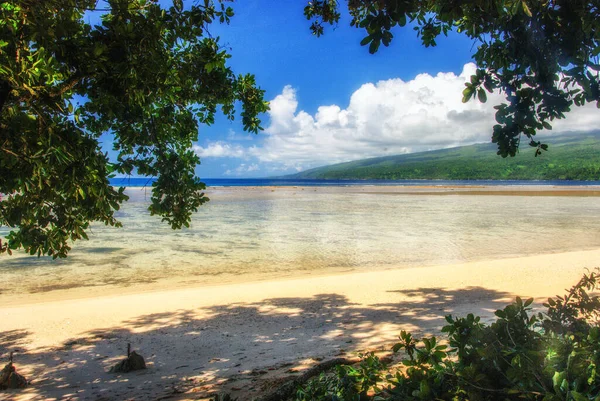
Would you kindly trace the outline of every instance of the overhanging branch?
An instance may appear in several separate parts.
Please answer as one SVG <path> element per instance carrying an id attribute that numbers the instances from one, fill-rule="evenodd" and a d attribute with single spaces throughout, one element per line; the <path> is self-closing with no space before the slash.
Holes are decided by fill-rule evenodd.
<path id="1" fill-rule="evenodd" d="M 10 91 L 10 86 L 8 82 L 6 81 L 0 81 L 0 113 L 2 112 L 4 105 L 6 102 L 8 98 Z"/>

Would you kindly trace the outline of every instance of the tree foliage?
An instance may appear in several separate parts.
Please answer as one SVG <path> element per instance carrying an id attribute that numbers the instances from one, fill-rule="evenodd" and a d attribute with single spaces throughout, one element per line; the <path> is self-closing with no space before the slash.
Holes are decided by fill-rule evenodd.
<path id="1" fill-rule="evenodd" d="M 120 225 L 113 214 L 127 198 L 122 189 L 112 188 L 107 180 L 112 173 L 158 176 L 153 186 L 150 211 L 175 228 L 189 225 L 191 213 L 208 200 L 201 191 L 206 187 L 193 173 L 200 159 L 191 151 L 192 141 L 197 140 L 199 124 L 212 124 L 219 107 L 228 118 L 233 120 L 238 104 L 244 129 L 255 133 L 261 129 L 258 115 L 269 108 L 252 75 L 237 75 L 226 65 L 229 55 L 208 31 L 212 23 L 229 23 L 234 11 L 221 0 L 206 0 L 184 7 L 182 0 L 173 0 L 169 7 L 155 0 L 5 0 L 0 3 L 0 194 L 5 194 L 0 203 L 0 225 L 13 229 L 0 245 L 0 254 L 21 248 L 38 255 L 67 256 L 70 241 L 84 238 L 91 221 Z M 99 140 L 103 134 L 112 134 L 118 158 L 114 165 L 100 149 Z M 97 20 L 95 26 L 86 21 Z"/>
<path id="2" fill-rule="evenodd" d="M 533 138 L 538 130 L 552 128 L 551 121 L 564 118 L 573 106 L 580 106 L 593 101 L 600 108 L 600 61 L 600 2 L 577 0 L 470 0 L 466 1 L 444 0 L 348 0 L 347 4 L 351 19 L 350 24 L 367 31 L 360 45 L 369 46 L 369 53 L 376 53 L 382 45 L 389 46 L 392 40 L 394 27 L 412 27 L 425 47 L 435 46 L 439 36 L 453 31 L 467 35 L 477 45 L 473 57 L 478 68 L 463 92 L 463 103 L 475 98 L 486 103 L 488 92 L 499 91 L 506 95 L 506 102 L 495 106 L 497 123 L 493 128 L 492 141 L 498 145 L 498 154 L 504 157 L 516 155 L 523 135 L 536 148 L 535 155 L 539 154 L 548 147 Z M 313 0 L 305 8 L 306 17 L 312 20 L 311 31 L 318 36 L 324 33 L 324 24 L 337 24 L 341 17 L 338 0 Z"/>

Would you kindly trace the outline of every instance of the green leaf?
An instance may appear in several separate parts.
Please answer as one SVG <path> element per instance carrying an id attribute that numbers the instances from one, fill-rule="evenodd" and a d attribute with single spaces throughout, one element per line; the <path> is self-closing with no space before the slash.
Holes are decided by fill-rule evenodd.
<path id="1" fill-rule="evenodd" d="M 373 54 L 376 53 L 380 45 L 380 40 L 376 39 L 373 39 L 370 44 L 369 49 L 369 53 Z"/>
<path id="2" fill-rule="evenodd" d="M 427 381 L 423 380 L 420 382 L 419 389 L 419 398 L 424 399 L 428 399 L 430 395 L 431 391 L 431 389 Z"/>
<path id="3" fill-rule="evenodd" d="M 477 93 L 479 101 L 482 103 L 484 103 L 487 101 L 487 97 L 486 92 L 483 88 L 479 88 Z"/>
<path id="4" fill-rule="evenodd" d="M 516 15 L 521 7 L 521 1 L 517 0 L 515 0 L 512 7 L 511 13 L 512 15 Z"/>
<path id="5" fill-rule="evenodd" d="M 406 25 L 407 21 L 406 15 L 404 14 L 403 14 L 398 18 L 397 22 L 400 27 L 404 27 Z"/>
<path id="6" fill-rule="evenodd" d="M 521 2 L 522 8 L 524 12 L 527 16 L 532 17 L 532 13 L 527 4 L 525 0 L 522 0 Z"/>
<path id="7" fill-rule="evenodd" d="M 463 97 L 462 102 L 464 103 L 468 102 L 473 95 L 474 94 L 474 90 L 472 86 L 467 85 L 467 87 L 462 91 Z"/>
<path id="8" fill-rule="evenodd" d="M 556 372 L 554 373 L 552 381 L 553 381 L 553 385 L 554 389 L 557 394 L 565 393 L 566 390 L 564 386 L 566 376 L 566 372 L 565 371 L 561 372 Z M 567 390 L 568 388 L 568 383 L 567 385 Z"/>

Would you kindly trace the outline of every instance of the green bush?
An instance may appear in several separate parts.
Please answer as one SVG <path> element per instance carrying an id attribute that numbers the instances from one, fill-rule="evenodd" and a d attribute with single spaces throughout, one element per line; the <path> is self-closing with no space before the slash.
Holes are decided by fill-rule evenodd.
<path id="1" fill-rule="evenodd" d="M 321 374 L 318 378 L 310 381 L 304 386 L 298 389 L 295 400 L 300 401 L 323 400 L 355 401 L 370 400 L 366 393 L 370 390 L 377 390 L 377 383 L 381 381 L 387 367 L 374 353 L 360 354 L 362 360 L 357 367 L 344 365 L 336 366 L 334 375 Z"/>
<path id="2" fill-rule="evenodd" d="M 534 314 L 531 307 L 533 299 L 523 300 L 517 297 L 515 302 L 496 312 L 496 321 L 488 326 L 480 322 L 480 318 L 470 314 L 463 318 L 446 316 L 447 325 L 441 330 L 449 336 L 443 345 L 436 337 L 416 339 L 409 333 L 401 332 L 399 342 L 392 347 L 394 352 L 404 351 L 406 357 L 393 374 L 374 354 L 367 354 L 358 367 L 339 366 L 333 374 L 323 375 L 298 389 L 295 401 L 318 400 L 346 401 L 379 400 L 491 400 L 600 401 L 600 298 L 592 293 L 600 286 L 600 269 L 587 274 L 562 297 L 550 298 L 544 305 L 546 311 Z"/>

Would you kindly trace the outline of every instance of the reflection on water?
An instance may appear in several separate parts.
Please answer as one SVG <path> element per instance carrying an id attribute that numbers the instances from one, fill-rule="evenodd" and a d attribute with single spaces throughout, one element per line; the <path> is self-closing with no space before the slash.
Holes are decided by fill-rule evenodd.
<path id="1" fill-rule="evenodd" d="M 146 212 L 147 201 L 139 190 L 132 190 L 132 199 L 117 213 L 125 228 L 119 229 L 97 225 L 93 227 L 90 241 L 77 243 L 66 261 L 20 255 L 0 258 L 0 294 L 31 293 L 78 287 L 112 285 L 123 286 L 177 279 L 183 284 L 202 284 L 339 271 L 422 266 L 595 248 L 600 247 L 600 203 L 595 197 L 455 196 L 413 195 L 409 196 L 349 193 L 321 193 L 310 190 L 277 192 L 269 196 L 246 196 L 243 190 L 230 191 L 223 189 L 210 194 L 212 200 L 196 214 L 191 229 L 174 231 Z"/>

